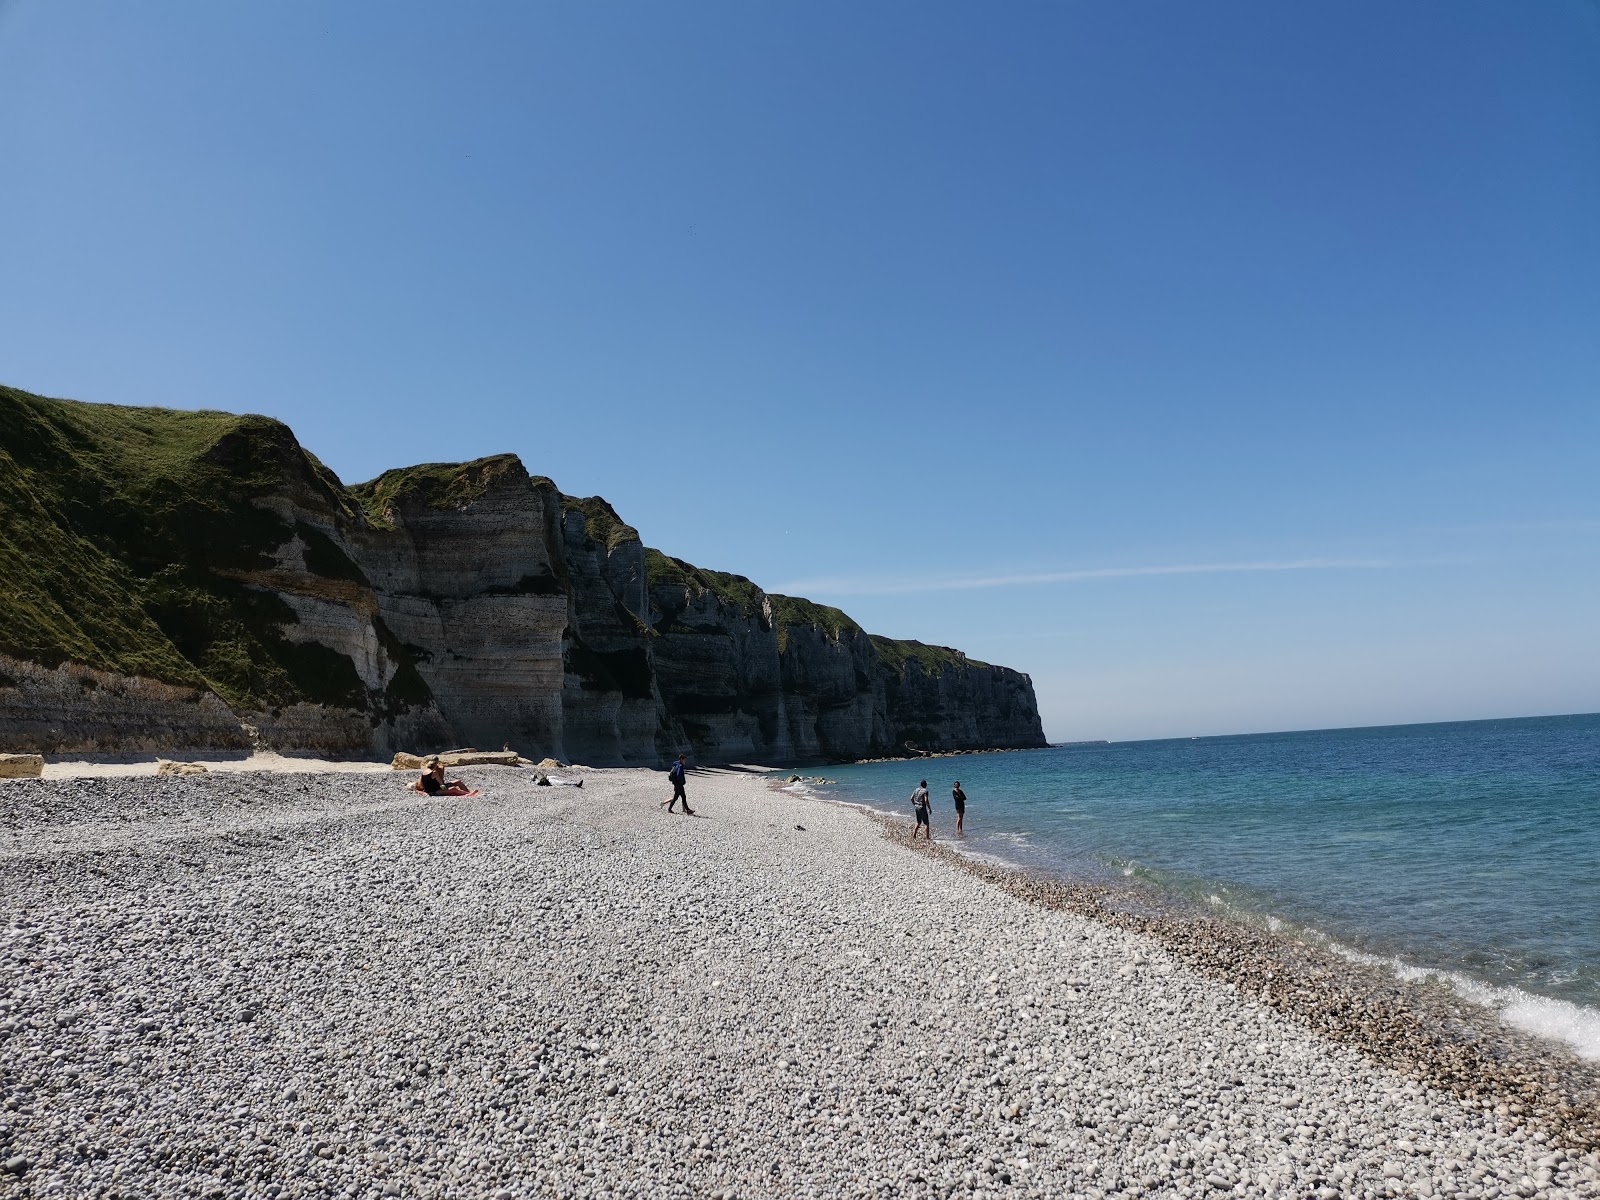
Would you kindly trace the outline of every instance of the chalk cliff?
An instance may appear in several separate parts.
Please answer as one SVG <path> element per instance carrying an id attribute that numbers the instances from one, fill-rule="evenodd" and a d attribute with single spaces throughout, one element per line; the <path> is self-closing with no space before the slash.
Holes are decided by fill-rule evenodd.
<path id="1" fill-rule="evenodd" d="M 766 592 L 744 578 L 698 568 L 649 548 L 603 499 L 566 496 L 511 455 L 393 470 L 368 483 L 346 488 L 279 423 L 266 418 L 81 404 L 0 388 L 0 518 L 0 747 L 57 754 L 249 749 L 353 756 L 471 744 L 606 764 L 655 764 L 685 748 L 704 761 L 849 759 L 902 752 L 907 742 L 932 751 L 1044 745 L 1028 676 L 969 660 L 957 651 L 871 636 L 839 610 Z"/>

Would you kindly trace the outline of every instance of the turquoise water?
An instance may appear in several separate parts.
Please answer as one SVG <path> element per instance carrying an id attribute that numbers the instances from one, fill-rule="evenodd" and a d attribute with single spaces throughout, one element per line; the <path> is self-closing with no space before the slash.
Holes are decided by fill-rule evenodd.
<path id="1" fill-rule="evenodd" d="M 1445 973 L 1462 991 L 1600 1057 L 1600 714 L 1124 743 L 817 770 L 838 784 L 817 789 L 837 799 L 862 802 L 910 817 L 909 792 L 925 776 L 935 797 L 935 836 L 955 840 L 949 784 L 959 777 L 970 799 L 963 850 L 1072 875 L 1108 878 L 1135 876 L 1235 916 L 1327 940 L 1337 948 Z"/>

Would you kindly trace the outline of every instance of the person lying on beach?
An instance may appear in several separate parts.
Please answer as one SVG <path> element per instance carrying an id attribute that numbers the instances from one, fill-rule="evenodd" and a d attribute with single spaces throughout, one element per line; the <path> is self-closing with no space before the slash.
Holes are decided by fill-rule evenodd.
<path id="1" fill-rule="evenodd" d="M 927 840 L 931 841 L 931 804 L 926 780 L 922 780 L 911 796 L 916 815 L 916 824 L 912 836 L 914 841 L 919 831 L 925 832 Z"/>
<path id="2" fill-rule="evenodd" d="M 582 779 L 575 781 L 558 778 L 540 773 L 535 782 L 536 786 L 560 786 L 581 788 L 585 785 Z"/>
<path id="3" fill-rule="evenodd" d="M 431 796 L 474 797 L 479 795 L 478 791 L 470 789 L 462 779 L 445 780 L 444 775 L 444 765 L 437 757 L 426 761 L 420 778 L 410 786 L 410 790 Z"/>

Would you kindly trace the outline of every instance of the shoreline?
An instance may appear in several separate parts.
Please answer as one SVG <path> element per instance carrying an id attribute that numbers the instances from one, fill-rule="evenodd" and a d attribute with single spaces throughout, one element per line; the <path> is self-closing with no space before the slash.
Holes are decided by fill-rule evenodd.
<path id="1" fill-rule="evenodd" d="M 1311 1025 L 1294 998 L 1327 984 L 1232 934 L 1118 906 L 1104 893 L 964 859 L 941 844 L 913 849 L 857 805 L 795 804 L 764 775 L 706 770 L 690 777 L 698 820 L 664 813 L 661 775 L 645 769 L 587 770 L 584 790 L 536 787 L 531 771 L 473 766 L 461 771 L 485 796 L 455 803 L 401 793 L 402 774 L 245 772 L 192 777 L 9 782 L 0 837 L 7 1154 L 21 1160 L 24 1193 L 306 1198 L 337 1194 L 540 1196 L 618 1195 L 1017 1197 L 1130 1195 L 1600 1197 L 1600 1155 L 1532 1093 L 1520 1114 L 1482 1088 L 1471 1106 L 1437 1080 L 1404 1037 L 1379 1037 L 1375 1049 Z M 1497 1088 L 1516 1084 L 1520 1068 L 1462 1052 L 1459 1062 Z M 1368 1025 L 1396 1017 L 1410 1038 L 1424 1029 L 1414 1008 L 1354 1008 Z"/>
<path id="2" fill-rule="evenodd" d="M 1582 1057 L 1567 1041 L 1512 1025 L 1496 1010 L 1465 995 L 1439 977 L 1443 973 L 1305 941 L 1291 928 L 1276 930 L 1245 921 L 1240 914 L 1209 912 L 1188 898 L 1139 880 L 1079 878 L 965 849 L 949 836 L 934 842 L 910 839 L 913 823 L 871 803 L 819 794 L 804 781 L 777 788 L 811 800 L 853 810 L 877 826 L 884 840 L 949 864 L 1025 902 L 1080 916 L 1150 938 L 1217 982 L 1253 997 L 1335 1041 L 1352 1046 L 1383 1065 L 1418 1078 L 1519 1125 L 1540 1121 L 1558 1136 L 1587 1151 L 1600 1151 L 1600 1060 Z"/>
<path id="3" fill-rule="evenodd" d="M 1352 1046 L 1383 1065 L 1429 1083 L 1506 1118 L 1513 1127 L 1542 1123 L 1566 1143 L 1587 1151 L 1600 1150 L 1600 1063 L 1583 1060 L 1564 1043 L 1512 1027 L 1495 1011 L 1463 997 L 1437 980 L 1402 981 L 1386 967 L 1359 962 L 1284 934 L 1254 928 L 1239 921 L 1207 914 L 1190 904 L 1140 885 L 1079 882 L 1018 865 L 998 865 L 965 855 L 943 843 L 911 842 L 908 822 L 865 809 L 886 839 L 945 862 L 1031 904 L 1073 914 L 1150 938 L 1214 980 L 1249 995 L 1331 1039 Z"/>

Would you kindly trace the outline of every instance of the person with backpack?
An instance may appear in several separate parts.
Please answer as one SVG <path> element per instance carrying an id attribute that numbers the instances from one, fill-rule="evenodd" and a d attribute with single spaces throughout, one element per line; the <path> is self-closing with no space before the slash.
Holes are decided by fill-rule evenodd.
<path id="1" fill-rule="evenodd" d="M 922 780 L 910 798 L 915 810 L 916 824 L 912 836 L 914 841 L 919 831 L 925 832 L 927 840 L 931 841 L 931 804 L 926 780 Z"/>
<path id="2" fill-rule="evenodd" d="M 675 806 L 680 799 L 683 803 L 683 811 L 685 815 L 695 815 L 695 811 L 690 808 L 685 791 L 686 775 L 686 754 L 680 753 L 669 769 L 669 778 L 673 785 L 673 794 L 671 800 L 664 802 L 668 812 L 673 812 Z"/>

